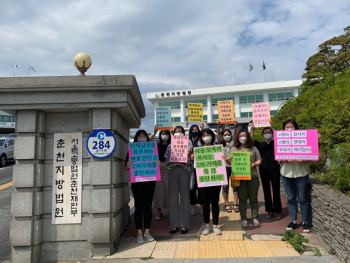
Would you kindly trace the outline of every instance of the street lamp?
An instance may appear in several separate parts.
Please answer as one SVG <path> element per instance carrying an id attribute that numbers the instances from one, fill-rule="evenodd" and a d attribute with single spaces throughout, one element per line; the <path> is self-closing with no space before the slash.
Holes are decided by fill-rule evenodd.
<path id="1" fill-rule="evenodd" d="M 74 58 L 74 65 L 80 72 L 82 76 L 85 76 L 85 72 L 89 69 L 92 63 L 91 57 L 87 54 L 82 52 L 77 54 L 76 54 Z"/>

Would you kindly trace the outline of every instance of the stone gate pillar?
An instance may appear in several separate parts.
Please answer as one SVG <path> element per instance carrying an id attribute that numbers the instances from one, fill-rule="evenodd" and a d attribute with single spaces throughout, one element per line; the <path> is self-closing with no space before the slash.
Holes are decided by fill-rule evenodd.
<path id="1" fill-rule="evenodd" d="M 15 165 L 13 169 L 13 182 L 11 235 L 12 259 L 13 263 L 84 260 L 96 255 L 110 255 L 115 251 L 120 235 L 127 225 L 129 217 L 129 175 L 123 168 L 129 140 L 129 128 L 139 128 L 141 119 L 145 117 L 145 109 L 135 77 L 131 75 L 121 76 L 34 77 L 26 78 L 0 78 L 0 109 L 17 116 L 16 129 L 18 136 L 15 140 Z M 51 223 L 52 212 L 53 165 L 54 133 L 83 133 L 82 168 L 82 217 L 81 224 L 69 224 L 55 225 Z M 86 141 L 90 133 L 97 129 L 105 129 L 111 131 L 115 136 L 118 145 L 112 155 L 104 159 L 92 158 L 86 147 Z"/>

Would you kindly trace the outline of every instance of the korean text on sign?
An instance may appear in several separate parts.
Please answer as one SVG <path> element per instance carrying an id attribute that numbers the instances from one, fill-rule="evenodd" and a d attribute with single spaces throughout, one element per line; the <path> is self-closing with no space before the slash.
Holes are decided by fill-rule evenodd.
<path id="1" fill-rule="evenodd" d="M 250 153 L 248 152 L 231 152 L 232 159 L 231 170 L 232 176 L 234 180 L 251 180 L 250 158 Z"/>
<path id="2" fill-rule="evenodd" d="M 171 147 L 170 158 L 170 162 L 176 162 L 187 163 L 188 161 L 188 150 L 189 136 L 171 136 Z"/>
<path id="3" fill-rule="evenodd" d="M 319 160 L 318 138 L 318 134 L 317 130 L 285 130 L 281 131 L 274 131 L 275 147 L 275 160 L 304 160 L 315 161 Z"/>
<path id="4" fill-rule="evenodd" d="M 228 100 L 226 101 L 219 101 L 217 102 L 219 119 L 221 124 L 225 124 L 234 123 L 235 119 L 234 114 L 234 107 L 233 100 Z"/>
<path id="5" fill-rule="evenodd" d="M 133 163 L 130 169 L 130 173 L 131 183 L 143 182 L 152 181 L 160 181 L 161 179 L 160 172 L 160 168 L 157 164 L 158 159 L 159 161 L 158 150 L 156 142 L 137 142 L 133 143 L 129 143 L 128 147 L 129 155 L 129 160 Z"/>
<path id="6" fill-rule="evenodd" d="M 222 145 L 217 145 L 215 146 L 211 146 L 194 148 L 195 163 L 197 178 L 198 188 L 222 185 L 226 185 L 228 184 L 225 164 L 222 158 L 223 154 L 223 150 Z"/>
<path id="7" fill-rule="evenodd" d="M 171 111 L 171 107 L 156 107 L 156 124 L 159 130 L 171 130 L 172 126 Z"/>
<path id="8" fill-rule="evenodd" d="M 262 103 L 252 104 L 252 111 L 254 126 L 257 127 L 269 127 L 271 126 L 270 123 L 271 118 L 270 113 L 270 107 L 269 102 L 265 102 L 267 103 Z"/>
<path id="9" fill-rule="evenodd" d="M 188 103 L 188 123 L 191 125 L 197 124 L 201 124 L 203 121 L 203 104 L 201 103 Z"/>
<path id="10" fill-rule="evenodd" d="M 82 133 L 55 133 L 54 138 L 53 174 L 52 207 L 52 224 L 81 224 L 81 212 L 82 202 L 81 198 L 82 184 Z"/>

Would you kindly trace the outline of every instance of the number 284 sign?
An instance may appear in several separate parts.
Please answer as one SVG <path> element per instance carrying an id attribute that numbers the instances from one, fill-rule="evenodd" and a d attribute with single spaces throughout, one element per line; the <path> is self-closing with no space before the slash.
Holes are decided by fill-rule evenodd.
<path id="1" fill-rule="evenodd" d="M 98 158 L 105 158 L 111 155 L 115 149 L 116 147 L 116 140 L 114 136 L 110 131 L 102 129 L 95 131 L 91 133 L 87 140 L 87 141 L 86 145 L 89 152 L 93 157 Z"/>

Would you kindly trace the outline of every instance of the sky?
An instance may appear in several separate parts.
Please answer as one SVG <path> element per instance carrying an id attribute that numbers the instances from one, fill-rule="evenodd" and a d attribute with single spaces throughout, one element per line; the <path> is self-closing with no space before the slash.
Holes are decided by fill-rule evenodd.
<path id="1" fill-rule="evenodd" d="M 15 70 L 15 76 L 28 76 L 28 63 L 37 71 L 30 76 L 70 76 L 79 75 L 73 64 L 73 57 L 80 52 L 88 53 L 92 59 L 92 65 L 85 75 L 118 75 L 131 74 L 136 76 L 146 109 L 146 118 L 142 119 L 141 128 L 151 132 L 154 125 L 154 107 L 146 98 L 147 92 L 200 88 L 231 85 L 235 84 L 235 70 L 237 84 L 250 83 L 248 66 L 250 61 L 254 68 L 251 74 L 252 83 L 265 81 L 262 66 L 263 60 L 266 66 L 265 75 L 266 81 L 273 81 L 300 79 L 303 73 L 307 59 L 317 52 L 318 45 L 335 36 L 343 34 L 343 29 L 350 24 L 350 1 L 339 0 L 329 1 L 310 0 L 306 1 L 224 0 L 220 1 L 178 0 L 75 0 L 46 1 L 30 0 L 0 0 L 0 77 L 13 77 L 14 62 L 22 67 Z"/>

